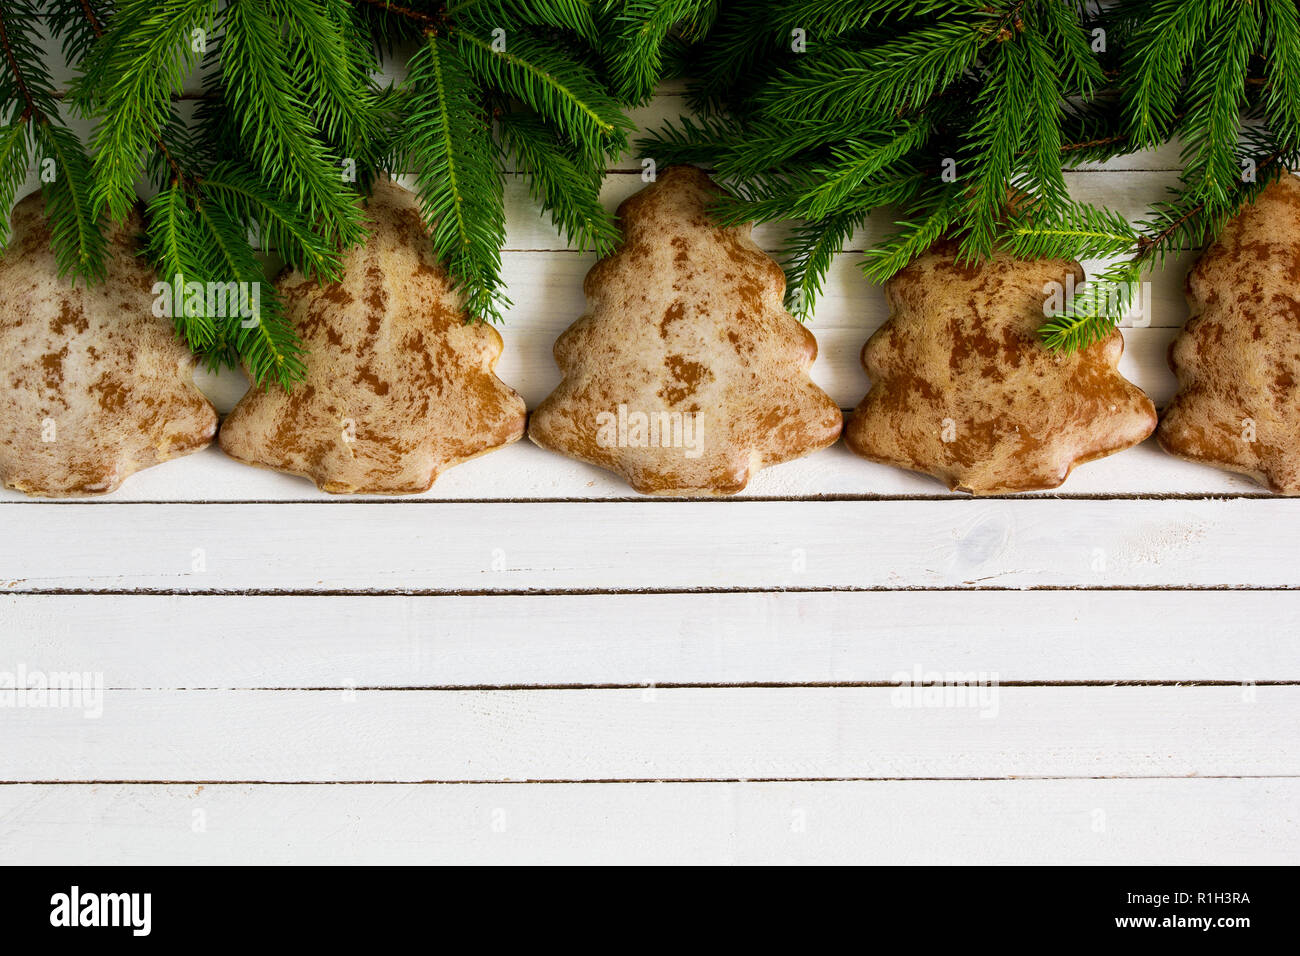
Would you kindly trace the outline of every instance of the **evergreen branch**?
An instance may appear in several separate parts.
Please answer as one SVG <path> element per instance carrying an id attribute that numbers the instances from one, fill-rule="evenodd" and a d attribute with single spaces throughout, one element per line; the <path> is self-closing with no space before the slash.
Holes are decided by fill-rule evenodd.
<path id="1" fill-rule="evenodd" d="M 716 12 L 716 0 L 623 0 L 617 19 L 618 31 L 611 57 L 611 70 L 616 88 L 625 102 L 647 102 L 663 72 L 663 46 L 671 31 L 680 25 L 685 25 L 688 31 L 699 33 Z"/>
<path id="2" fill-rule="evenodd" d="M 802 320 L 809 318 L 822 291 L 824 281 L 836 255 L 840 253 L 857 228 L 862 225 L 865 215 L 853 212 L 835 212 L 815 221 L 804 223 L 794 228 L 783 245 L 781 256 L 787 274 L 786 304 L 792 313 Z"/>
<path id="3" fill-rule="evenodd" d="M 627 131 L 634 127 L 615 101 L 602 90 L 598 79 L 592 71 L 557 48 L 538 42 L 522 31 L 514 31 L 506 36 L 506 48 L 498 51 L 491 42 L 460 29 L 454 35 L 461 60 L 470 73 L 487 85 L 506 91 L 548 119 L 569 136 L 584 155 L 596 159 L 617 157 L 627 145 Z"/>
<path id="4" fill-rule="evenodd" d="M 710 115 L 723 105 L 739 106 L 755 79 L 764 76 L 762 65 L 790 42 L 789 35 L 771 21 L 771 8 L 765 0 L 730 0 L 720 5 L 719 16 L 709 35 L 708 42 L 699 45 L 700 51 L 688 97 L 688 103 L 699 115 Z"/>
<path id="5" fill-rule="evenodd" d="M 989 30 L 965 22 L 940 20 L 872 48 L 829 47 L 779 73 L 756 98 L 756 106 L 768 117 L 794 121 L 810 115 L 821 117 L 844 117 L 912 111 L 920 107 L 942 88 L 948 86 L 974 66 L 982 47 L 991 39 Z"/>
<path id="6" fill-rule="evenodd" d="M 778 22 L 783 31 L 796 26 L 802 26 L 817 37 L 833 37 L 875 25 L 888 27 L 899 23 L 921 19 L 937 19 L 958 14 L 968 16 L 988 13 L 988 5 L 980 0 L 860 0 L 800 0 L 799 4 L 785 5 L 781 11 L 783 15 Z"/>
<path id="7" fill-rule="evenodd" d="M 1029 96 L 1033 80 L 1019 44 L 1014 40 L 1007 40 L 996 47 L 991 59 L 984 85 L 974 101 L 979 113 L 968 134 L 962 165 L 974 166 L 974 172 L 965 177 L 970 183 L 963 216 L 965 232 L 961 247 L 962 256 L 981 259 L 992 254 L 999 221 L 1008 203 L 1018 151 L 1032 123 L 1032 111 L 1037 104 Z"/>
<path id="8" fill-rule="evenodd" d="M 430 35 L 409 63 L 406 85 L 411 94 L 410 109 L 402 134 L 401 150 L 415 169 L 422 213 L 436 250 L 466 294 L 466 307 L 474 317 L 501 320 L 501 306 L 509 302 L 501 290 L 500 249 L 505 239 L 502 181 L 498 162 L 485 121 L 476 103 L 477 89 L 453 44 L 443 38 Z"/>
<path id="9" fill-rule="evenodd" d="M 1029 80 L 1030 106 L 1026 133 L 1029 144 L 1023 156 L 1029 180 L 1029 204 L 1051 211 L 1062 208 L 1070 202 L 1062 167 L 1062 137 L 1063 103 L 1066 92 L 1055 66 L 1052 53 L 1043 37 L 1031 30 L 1024 33 L 1024 49 Z"/>
<path id="10" fill-rule="evenodd" d="M 850 141 L 842 147 L 832 148 L 834 164 L 818 168 L 825 178 L 800 200 L 810 217 L 818 219 L 828 216 L 847 199 L 849 195 L 869 178 L 878 174 L 921 145 L 929 134 L 928 123 L 919 122 L 906 125 L 892 138 L 883 142 Z"/>
<path id="11" fill-rule="evenodd" d="M 60 276 L 69 275 L 75 281 L 78 277 L 89 283 L 103 281 L 107 248 L 103 221 L 92 199 L 91 162 L 77 136 L 66 127 L 44 120 L 36 124 L 37 141 L 45 153 L 54 160 L 54 179 L 45 186 L 45 207 Z"/>
<path id="12" fill-rule="evenodd" d="M 195 219 L 207 236 L 212 266 L 206 277 L 234 277 L 235 281 L 257 285 L 265 294 L 259 296 L 260 311 L 246 323 L 237 316 L 229 318 L 223 337 L 227 361 L 237 355 L 244 365 L 255 387 L 262 387 L 273 381 L 287 390 L 304 376 L 306 369 L 299 340 L 273 287 L 266 282 L 263 266 L 253 253 L 245 237 L 245 226 L 220 214 L 219 209 L 199 202 L 195 207 Z"/>
<path id="13" fill-rule="evenodd" d="M 426 30 L 431 31 L 441 28 L 446 20 L 446 13 L 432 14 L 382 0 L 360 0 L 358 1 L 389 14 L 395 15 L 417 23 Z"/>
<path id="14" fill-rule="evenodd" d="M 590 44 L 596 44 L 601 36 L 594 10 L 597 0 L 509 0 L 494 0 L 493 6 L 506 14 L 508 18 L 531 25 L 571 30 Z M 476 8 L 485 4 L 471 0 L 451 3 L 448 9 L 451 14 L 459 17 L 466 8 Z"/>
<path id="15" fill-rule="evenodd" d="M 959 206 L 953 193 L 944 190 L 930 202 L 931 212 L 920 221 L 902 221 L 895 223 L 900 227 L 898 231 L 869 248 L 861 265 L 864 272 L 874 283 L 882 284 L 927 250 L 947 233 L 959 213 Z"/>
<path id="16" fill-rule="evenodd" d="M 553 223 L 562 230 L 568 242 L 584 252 L 590 247 L 603 257 L 613 252 L 620 238 L 618 227 L 600 203 L 599 192 L 604 170 L 580 168 L 566 153 L 556 136 L 539 117 L 510 112 L 499 119 L 499 127 L 503 140 L 517 158 L 521 171 L 527 175 L 531 196 L 550 212 Z"/>
<path id="17" fill-rule="evenodd" d="M 1184 180 L 1193 196 L 1212 206 L 1228 204 L 1235 183 L 1241 180 L 1241 170 L 1237 163 L 1236 150 L 1242 96 L 1248 57 L 1259 33 L 1258 7 L 1251 3 L 1239 3 L 1226 8 L 1222 19 L 1214 23 L 1208 40 L 1199 52 L 1187 93 L 1191 106 L 1181 126 L 1183 133 Z"/>
<path id="18" fill-rule="evenodd" d="M 1264 26 L 1264 52 L 1269 68 L 1268 84 L 1265 89 L 1263 103 L 1270 127 L 1279 142 L 1289 149 L 1300 149 L 1300 15 L 1294 0 L 1261 0 Z"/>
<path id="19" fill-rule="evenodd" d="M 1138 243 L 1141 234 L 1123 216 L 1115 212 L 1079 202 L 1068 206 L 1050 218 L 1017 216 L 1011 223 L 1006 234 L 1006 245 L 1012 253 L 1023 258 L 1085 259 L 1131 254 Z"/>
<path id="20" fill-rule="evenodd" d="M 1060 86 L 1087 99 L 1106 84 L 1106 76 L 1086 37 L 1078 9 L 1074 3 L 1065 3 L 1058 0 L 1038 0 L 1028 11 L 1034 33 L 1042 37 L 1046 47 L 1055 53 L 1047 55 L 1047 60 L 1053 62 L 1058 59 L 1064 63 L 1064 69 L 1053 66 L 1049 72 L 1059 76 Z"/>
<path id="21" fill-rule="evenodd" d="M 104 276 L 107 244 L 91 195 L 90 162 L 82 142 L 59 119 L 55 93 L 36 26 L 39 12 L 25 0 L 6 0 L 0 4 L 0 46 L 8 69 L 0 93 L 12 125 L 4 147 L 5 158 L 16 165 L 3 170 L 6 218 L 15 193 L 25 181 L 31 146 L 39 150 L 46 214 L 51 234 L 51 242 L 60 275 L 93 283 Z M 8 240 L 8 222 L 0 230 L 0 239 Z"/>
<path id="22" fill-rule="evenodd" d="M 93 43 L 104 33 L 107 20 L 115 13 L 113 0 L 52 0 L 45 0 L 46 22 L 51 36 L 59 41 L 65 61 L 69 64 L 80 64 Z"/>
<path id="23" fill-rule="evenodd" d="M 17 198 L 17 194 L 26 181 L 30 151 L 30 124 L 22 120 L 14 120 L 0 127 L 0 207 L 6 211 L 0 218 L 0 252 L 7 247 L 10 236 L 10 217 L 8 213 L 12 208 Z"/>
<path id="24" fill-rule="evenodd" d="M 341 265 L 336 249 L 313 229 L 310 222 L 293 206 L 265 187 L 254 171 L 234 163 L 221 163 L 207 172 L 201 180 L 201 190 L 205 197 L 223 207 L 229 219 L 256 227 L 263 251 L 275 250 L 294 268 L 308 275 L 316 275 L 323 281 L 337 281 Z"/>
<path id="25" fill-rule="evenodd" d="M 1111 98 L 1103 100 L 1065 102 L 1062 119 L 1062 160 L 1066 167 L 1085 162 L 1096 162 L 1133 152 L 1136 148 L 1130 140 L 1129 123 Z"/>
<path id="26" fill-rule="evenodd" d="M 855 117 L 847 122 L 841 119 L 813 119 L 795 124 L 763 118 L 751 118 L 743 131 L 734 135 L 732 147 L 723 151 L 717 161 L 719 171 L 725 176 L 743 179 L 804 161 L 824 159 L 845 141 L 865 139 L 888 140 L 897 135 L 901 127 L 897 117 L 880 118 Z M 914 121 L 927 127 L 931 124 L 923 117 Z"/>
<path id="27" fill-rule="evenodd" d="M 98 12 L 90 0 L 55 0 L 51 21 L 52 36 L 61 38 L 64 52 L 69 64 L 80 65 L 94 43 L 105 35 L 106 21 L 114 13 L 114 0 L 101 0 Z M 169 166 L 173 177 L 178 180 L 184 177 L 183 170 L 164 141 L 164 134 L 161 130 L 154 138 L 157 151 L 156 159 L 160 159 Z M 197 96 L 183 92 L 170 92 L 169 99 L 173 102 Z M 164 127 L 175 126 L 175 117 L 169 110 Z"/>
<path id="28" fill-rule="evenodd" d="M 318 137 L 304 106 L 293 94 L 293 67 L 279 39 L 281 27 L 264 0 L 238 0 L 225 9 L 221 59 L 227 105 L 238 126 L 240 136 L 261 175 L 278 184 L 287 195 L 293 198 L 333 241 L 342 246 L 354 245 L 365 235 L 355 195 L 342 187 L 341 167 Z"/>
<path id="29" fill-rule="evenodd" d="M 814 166 L 785 167 L 774 174 L 755 177 L 743 182 L 732 184 L 736 195 L 721 198 L 712 212 L 718 225 L 734 225 L 746 222 L 766 222 L 784 219 L 817 219 L 807 198 L 824 178 Z M 889 177 L 881 176 L 860 184 L 846 194 L 837 211 L 865 216 L 877 207 L 892 205 L 910 205 L 925 177 L 915 170 L 895 170 Z"/>
<path id="30" fill-rule="evenodd" d="M 678 164 L 712 165 L 726 149 L 732 146 L 740 134 L 740 129 L 733 121 L 719 117 L 700 117 L 680 116 L 676 126 L 670 119 L 660 128 L 637 140 L 635 144 L 638 155 L 653 158 L 658 166 L 665 167 Z"/>
<path id="31" fill-rule="evenodd" d="M 173 281 L 178 275 L 183 281 L 207 279 L 206 254 L 184 189 L 178 185 L 160 190 L 147 204 L 148 237 L 146 251 L 165 281 Z M 213 348 L 218 338 L 217 331 L 211 318 L 202 309 L 192 316 L 182 303 L 173 303 L 172 318 L 179 336 L 197 353 L 203 353 Z"/>
<path id="32" fill-rule="evenodd" d="M 1151 0 L 1133 34 L 1125 64 L 1123 85 L 1133 141 L 1140 148 L 1153 148 L 1163 141 L 1173 123 L 1177 100 L 1182 88 L 1181 78 L 1185 61 L 1202 41 L 1209 26 L 1206 3 L 1187 3 L 1182 0 Z"/>
<path id="33" fill-rule="evenodd" d="M 318 126 L 331 139 L 340 144 L 346 155 L 356 157 L 366 149 L 365 144 L 378 132 L 373 113 L 369 76 L 376 63 L 360 43 L 348 0 L 271 0 L 268 7 L 273 17 L 284 25 L 289 44 L 291 71 L 303 91 L 304 101 L 311 103 L 318 118 Z"/>
<path id="34" fill-rule="evenodd" d="M 150 143 L 156 141 L 169 113 L 172 92 L 181 92 L 185 76 L 198 65 L 198 53 L 192 40 L 192 30 L 210 29 L 217 8 L 214 0 L 124 0 L 101 40 L 92 46 L 82 64 L 83 74 L 75 84 L 75 97 L 82 107 L 101 116 L 93 138 L 94 151 L 92 200 L 115 220 L 124 219 L 135 200 L 134 182 L 140 167 L 140 157 Z"/>
<path id="35" fill-rule="evenodd" d="M 11 102 L 23 108 L 17 116 L 10 116 L 8 120 L 21 122 L 46 118 L 55 113 L 52 84 L 38 34 L 34 31 L 40 16 L 31 0 L 3 0 L 0 4 L 0 49 L 6 69 L 0 76 L 0 100 L 7 110 Z"/>
<path id="36" fill-rule="evenodd" d="M 1220 229 L 1226 220 L 1284 170 L 1277 155 L 1272 155 L 1259 164 L 1257 183 L 1240 185 L 1233 201 L 1225 207 L 1212 207 L 1205 199 L 1194 201 L 1175 190 L 1173 202 L 1157 204 L 1152 218 L 1140 224 L 1141 232 L 1134 235 L 1128 259 L 1110 266 L 1086 284 L 1082 295 L 1077 292 L 1065 309 L 1040 327 L 1040 336 L 1050 349 L 1069 352 L 1084 348 L 1105 337 L 1122 320 L 1144 271 L 1162 262 L 1165 255 L 1181 239 L 1199 242 Z M 1097 218 L 1083 220 L 1114 231 L 1115 235 L 1096 242 L 1095 250 L 1106 255 L 1122 251 L 1118 235 L 1123 220 L 1094 211 Z M 1087 258 L 1086 253 L 1069 258 Z"/>
<path id="37" fill-rule="evenodd" d="M 1141 279 L 1141 263 L 1135 260 L 1128 260 L 1109 267 L 1083 285 L 1081 292 L 1077 289 L 1065 309 L 1040 327 L 1039 334 L 1046 347 L 1054 351 L 1073 352 L 1084 349 L 1108 336 L 1122 318 Z"/>

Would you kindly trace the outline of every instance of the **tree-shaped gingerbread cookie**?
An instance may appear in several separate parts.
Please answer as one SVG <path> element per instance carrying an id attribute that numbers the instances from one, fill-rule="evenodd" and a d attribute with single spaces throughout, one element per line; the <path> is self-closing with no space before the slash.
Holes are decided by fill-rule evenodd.
<path id="1" fill-rule="evenodd" d="M 1230 221 L 1188 274 L 1186 292 L 1192 315 L 1169 349 L 1169 361 L 1180 387 L 1163 414 L 1156 438 L 1164 449 L 1178 457 L 1245 474 L 1278 493 L 1300 495 L 1300 276 L 1300 180 L 1289 173 L 1265 188 L 1258 198 Z"/>
<path id="2" fill-rule="evenodd" d="M 324 285 L 297 272 L 287 272 L 277 283 L 308 353 L 306 377 L 289 392 L 276 388 L 249 391 L 222 425 L 219 441 L 224 452 L 241 461 L 311 478 L 324 491 L 398 494 L 426 492 L 444 469 L 523 437 L 526 412 L 521 398 L 492 373 L 503 346 L 501 336 L 487 324 L 467 322 L 458 291 L 430 247 L 413 194 L 384 178 L 376 183 L 365 209 L 371 232 L 364 246 L 346 252 L 341 281 Z"/>
<path id="3" fill-rule="evenodd" d="M 756 470 L 801 456 L 834 443 L 842 427 L 840 409 L 808 376 L 816 355 L 816 340 L 783 307 L 784 273 L 749 237 L 751 226 L 717 227 L 707 211 L 722 191 L 696 167 L 677 166 L 660 173 L 658 180 L 623 202 L 617 211 L 624 238 L 619 250 L 591 268 L 583 284 L 589 308 L 556 342 L 554 356 L 565 377 L 532 415 L 528 434 L 536 444 L 619 473 L 640 493 L 666 495 L 725 495 L 741 491 Z"/>
<path id="4" fill-rule="evenodd" d="M 1001 251 L 982 263 L 958 264 L 955 244 L 940 242 L 912 262 L 885 285 L 891 316 L 865 345 L 861 359 L 873 386 L 845 425 L 845 440 L 852 450 L 868 459 L 934 475 L 952 488 L 984 495 L 1059 487 L 1075 465 L 1117 452 L 1144 440 L 1156 426 L 1155 408 L 1145 394 L 1116 371 L 1124 343 L 1118 328 L 1101 341 L 1072 354 L 1050 352 L 1037 337 L 1050 291 L 1084 279 L 1082 270 L 1075 261 L 1019 259 Z"/>
<path id="5" fill-rule="evenodd" d="M 217 431 L 217 412 L 192 382 L 194 360 L 189 350 L 176 341 L 169 320 L 154 314 L 156 275 L 141 256 L 137 237 L 144 227 L 137 211 L 110 234 L 102 283 L 73 285 L 59 270 L 40 191 L 21 200 L 12 212 L 13 239 L 0 261 L 0 479 L 6 487 L 41 496 L 76 496 L 110 493 L 135 471 L 206 447 Z"/>

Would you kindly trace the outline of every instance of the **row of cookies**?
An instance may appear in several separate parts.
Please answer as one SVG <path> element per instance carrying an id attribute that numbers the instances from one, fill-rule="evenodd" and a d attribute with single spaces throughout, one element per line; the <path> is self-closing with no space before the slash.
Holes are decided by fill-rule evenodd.
<path id="1" fill-rule="evenodd" d="M 251 390 L 220 427 L 221 448 L 239 461 L 311 478 L 326 492 L 399 494 L 426 491 L 444 469 L 528 435 L 537 444 L 620 473 L 641 493 L 718 496 L 742 490 L 754 471 L 829 446 L 842 434 L 841 410 L 808 376 L 818 348 L 812 334 L 783 309 L 784 273 L 750 239 L 748 226 L 716 228 L 707 212 L 719 189 L 694 167 L 676 167 L 619 206 L 624 243 L 586 275 L 587 311 L 554 345 L 563 381 L 527 420 L 524 402 L 492 372 L 503 345 L 495 328 L 466 321 L 455 289 L 431 251 L 413 196 L 392 182 L 379 181 L 366 205 L 371 237 L 346 255 L 341 281 L 326 285 L 289 271 L 277 284 L 308 353 L 306 378 L 292 390 Z M 862 356 L 873 387 L 842 429 L 849 448 L 866 458 L 934 475 L 953 488 L 991 494 L 1057 487 L 1075 465 L 1136 445 L 1158 427 L 1151 400 L 1116 371 L 1123 344 L 1121 332 L 1070 356 L 1048 352 L 1037 340 L 1046 286 L 1083 280 L 1078 263 L 997 256 L 981 264 L 956 264 L 951 245 L 939 243 L 886 284 L 891 317 L 868 341 Z M 141 468 L 201 449 L 217 434 L 217 414 L 189 378 L 193 359 L 149 308 L 156 277 L 136 253 L 137 220 L 115 233 L 107 282 L 75 289 L 58 278 L 39 193 L 13 211 L 13 241 L 0 266 L 0 478 L 6 486 L 46 497 L 104 493 Z M 1292 462 L 1300 415 L 1300 297 L 1300 182 L 1285 176 L 1229 224 L 1188 277 L 1192 317 L 1170 351 L 1180 388 L 1159 426 L 1159 443 L 1173 454 L 1251 475 L 1276 491 L 1300 494 L 1300 474 Z"/>

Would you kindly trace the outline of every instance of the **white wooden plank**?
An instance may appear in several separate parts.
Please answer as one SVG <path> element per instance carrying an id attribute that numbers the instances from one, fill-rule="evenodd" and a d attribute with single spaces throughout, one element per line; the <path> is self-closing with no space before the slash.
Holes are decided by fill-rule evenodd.
<path id="1" fill-rule="evenodd" d="M 1145 591 L 921 592 L 882 592 L 472 596 L 468 597 L 245 597 L 106 595 L 0 595 L 0 671 L 99 672 L 110 689 L 212 688 L 415 687 L 533 685 L 894 682 L 920 665 L 924 670 L 995 673 L 1007 681 L 1300 681 L 1300 592 L 1149 592 Z M 1009 627 L 1013 621 L 1033 621 L 1035 627 Z"/>
<path id="2" fill-rule="evenodd" d="M 958 781 L 559 785 L 111 786 L 71 787 L 28 785 L 0 787 L 0 840 L 8 863 L 59 865 L 207 864 L 489 864 L 512 863 L 659 864 L 1123 864 L 1290 864 L 1300 850 L 1300 781 L 1285 779 Z"/>
<path id="3" fill-rule="evenodd" d="M 216 782 L 585 780 L 1189 776 L 1300 776 L 1300 686 L 1257 686 L 984 687 L 959 706 L 922 706 L 909 689 L 873 687 L 391 691 L 104 691 L 101 707 L 0 707 L 0 781 Z"/>
<path id="4" fill-rule="evenodd" d="M 0 590 L 328 591 L 332 590 L 429 591 L 560 589 L 677 589 L 987 587 L 1295 587 L 1295 542 L 1300 532 L 1300 504 L 1284 499 L 1105 500 L 1017 499 L 778 502 L 676 501 L 517 503 L 506 506 L 456 502 L 398 503 L 148 505 L 144 504 L 30 504 L 3 506 L 4 540 L 0 544 Z"/>

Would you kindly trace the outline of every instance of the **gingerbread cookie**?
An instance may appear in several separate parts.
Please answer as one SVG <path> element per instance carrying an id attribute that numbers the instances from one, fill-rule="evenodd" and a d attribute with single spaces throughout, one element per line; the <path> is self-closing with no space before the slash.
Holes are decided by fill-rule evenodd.
<path id="1" fill-rule="evenodd" d="M 982 264 L 955 263 L 956 245 L 943 241 L 913 261 L 885 285 L 891 316 L 864 346 L 861 359 L 873 385 L 846 425 L 845 440 L 852 450 L 868 459 L 934 475 L 952 488 L 986 495 L 1053 488 L 1062 484 L 1074 466 L 1121 450 L 1144 440 L 1156 426 L 1155 408 L 1145 394 L 1116 371 L 1124 343 L 1118 328 L 1088 348 L 1072 354 L 1052 353 L 1038 339 L 1049 283 L 1081 282 L 1084 273 L 1077 263 L 1059 260 L 1023 260 L 1001 252 Z"/>
<path id="2" fill-rule="evenodd" d="M 243 462 L 309 477 L 325 492 L 398 494 L 426 492 L 444 469 L 521 438 L 527 413 L 520 397 L 492 373 L 503 346 L 501 336 L 487 324 L 469 322 L 451 278 L 434 255 L 412 193 L 385 179 L 376 183 L 366 208 L 371 230 L 365 245 L 346 253 L 341 281 L 323 285 L 293 270 L 277 280 L 289 314 L 307 349 L 307 376 L 289 392 L 276 388 L 249 391 L 222 425 L 219 442 L 226 453 Z"/>
<path id="3" fill-rule="evenodd" d="M 217 413 L 192 382 L 193 357 L 176 339 L 167 319 L 153 315 L 155 274 L 139 255 L 140 215 L 135 213 L 110 235 L 104 282 L 89 286 L 60 277 L 40 192 L 21 200 L 12 211 L 12 241 L 0 261 L 0 478 L 5 486 L 33 495 L 57 497 L 104 494 L 117 489 L 126 477 L 146 467 L 202 449 L 211 442 L 217 427 Z"/>
<path id="4" fill-rule="evenodd" d="M 1156 436 L 1161 446 L 1172 455 L 1248 475 L 1277 493 L 1300 495 L 1300 277 L 1300 181 L 1288 173 L 1264 189 L 1253 205 L 1246 206 L 1224 229 L 1189 272 L 1185 290 L 1192 315 L 1169 349 L 1169 361 L 1180 387 L 1165 411 Z"/>
<path id="5" fill-rule="evenodd" d="M 657 181 L 623 202 L 618 211 L 624 239 L 619 249 L 589 270 L 584 283 L 589 310 L 557 339 L 553 355 L 565 377 L 532 415 L 528 435 L 538 445 L 619 473 L 640 493 L 666 495 L 728 495 L 744 489 L 753 471 L 832 445 L 841 430 L 841 415 L 835 403 L 808 378 L 817 350 L 815 338 L 783 309 L 784 273 L 750 239 L 750 226 L 719 228 L 711 222 L 706 208 L 722 191 L 695 167 L 678 166 L 661 173 Z"/>

